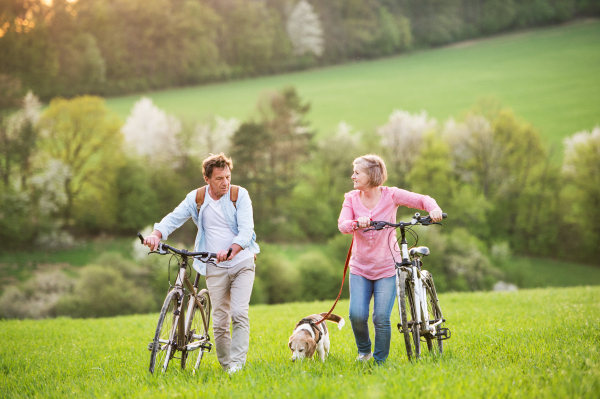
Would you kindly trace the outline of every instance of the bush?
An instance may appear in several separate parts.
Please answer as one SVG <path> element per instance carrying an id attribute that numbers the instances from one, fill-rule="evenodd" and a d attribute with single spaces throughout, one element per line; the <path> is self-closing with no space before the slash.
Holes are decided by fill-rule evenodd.
<path id="1" fill-rule="evenodd" d="M 20 287 L 11 286 L 7 288 L 0 298 L 0 317 L 24 319 L 27 318 L 38 319 L 57 316 L 56 307 L 62 295 L 69 292 L 73 285 L 73 281 L 65 276 L 61 271 L 56 270 L 37 274 L 31 279 Z"/>
<path id="2" fill-rule="evenodd" d="M 84 267 L 81 271 L 78 280 L 75 284 L 72 293 L 62 297 L 57 305 L 57 314 L 78 317 L 106 317 L 118 315 L 147 313 L 156 310 L 158 305 L 148 285 L 151 275 L 148 269 L 141 268 L 123 258 L 118 254 L 108 253 L 98 258 L 98 264 Z"/>
<path id="3" fill-rule="evenodd" d="M 256 263 L 256 278 L 252 296 L 253 303 L 267 303 L 271 304 L 289 302 L 298 299 L 298 285 L 297 270 L 295 270 L 290 262 L 286 260 L 284 256 L 276 251 L 275 247 L 265 244 L 261 244 L 261 253 L 258 255 Z"/>

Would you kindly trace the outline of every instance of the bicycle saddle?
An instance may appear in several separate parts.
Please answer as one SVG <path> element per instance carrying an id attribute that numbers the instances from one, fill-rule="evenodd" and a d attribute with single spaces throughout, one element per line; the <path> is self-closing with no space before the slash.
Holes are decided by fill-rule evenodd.
<path id="1" fill-rule="evenodd" d="M 430 251 L 428 247 L 422 246 L 418 246 L 420 247 L 411 248 L 409 252 L 410 256 L 416 256 L 414 255 L 422 256 L 426 256 L 430 255 Z"/>

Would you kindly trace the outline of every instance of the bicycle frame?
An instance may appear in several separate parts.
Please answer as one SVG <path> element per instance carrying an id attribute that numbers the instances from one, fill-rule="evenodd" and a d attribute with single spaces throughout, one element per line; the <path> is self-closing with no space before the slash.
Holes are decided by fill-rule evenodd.
<path id="1" fill-rule="evenodd" d="M 184 332 L 188 331 L 189 326 L 185 325 L 185 313 L 183 310 L 185 293 L 184 286 L 190 291 L 190 299 L 193 298 L 195 302 L 201 310 L 202 321 L 207 332 L 209 328 L 208 323 L 205 317 L 204 312 L 204 305 L 197 299 L 198 290 L 197 290 L 200 274 L 197 274 L 193 285 L 186 275 L 188 264 L 188 260 L 185 256 L 180 265 L 179 271 L 174 285 L 171 291 L 177 292 L 178 296 L 178 305 L 174 312 L 173 325 L 177 325 L 177 337 L 174 337 L 174 330 L 172 330 L 169 340 L 159 340 L 159 344 L 165 344 L 167 354 L 163 368 L 170 362 L 171 352 L 175 345 L 175 350 L 191 352 L 200 349 L 205 349 L 210 352 L 212 346 L 208 337 L 194 336 L 198 341 L 188 345 L 188 340 L 193 337 L 186 337 Z"/>
<path id="2" fill-rule="evenodd" d="M 413 287 L 413 301 L 415 308 L 421 312 L 416 311 L 416 318 L 413 322 L 419 325 L 419 330 L 423 333 L 431 333 L 435 335 L 436 326 L 440 324 L 442 320 L 438 320 L 430 326 L 428 322 L 423 327 L 423 319 L 429 321 L 429 313 L 427 307 L 425 288 L 424 283 L 421 277 L 421 260 L 417 257 L 414 259 L 409 259 L 409 254 L 408 247 L 405 235 L 405 226 L 400 227 L 401 237 L 401 245 L 402 263 L 396 263 L 396 277 L 397 297 L 400 297 L 399 286 L 400 272 L 404 271 L 408 272 L 411 277 L 411 283 Z"/>

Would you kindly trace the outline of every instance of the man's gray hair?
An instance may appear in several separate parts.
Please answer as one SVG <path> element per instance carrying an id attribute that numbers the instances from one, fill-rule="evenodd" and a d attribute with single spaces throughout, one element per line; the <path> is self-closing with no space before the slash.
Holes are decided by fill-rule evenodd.
<path id="1" fill-rule="evenodd" d="M 387 172 L 385 164 L 382 158 L 375 154 L 368 154 L 357 158 L 353 161 L 353 165 L 357 166 L 363 170 L 367 175 L 369 179 L 369 185 L 372 187 L 377 187 L 382 185 L 387 179 Z"/>

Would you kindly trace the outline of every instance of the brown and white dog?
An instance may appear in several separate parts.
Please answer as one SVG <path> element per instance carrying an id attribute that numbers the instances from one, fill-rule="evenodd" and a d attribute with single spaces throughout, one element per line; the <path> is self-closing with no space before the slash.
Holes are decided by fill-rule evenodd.
<path id="1" fill-rule="evenodd" d="M 289 339 L 289 347 L 292 352 L 292 361 L 305 358 L 312 358 L 316 350 L 322 361 L 325 361 L 330 349 L 330 340 L 326 322 L 315 324 L 328 314 L 322 313 L 320 314 L 314 314 L 306 317 L 297 323 L 293 332 Z M 335 314 L 331 314 L 325 319 L 334 322 L 338 324 L 338 328 L 341 330 L 345 323 L 343 318 Z"/>

